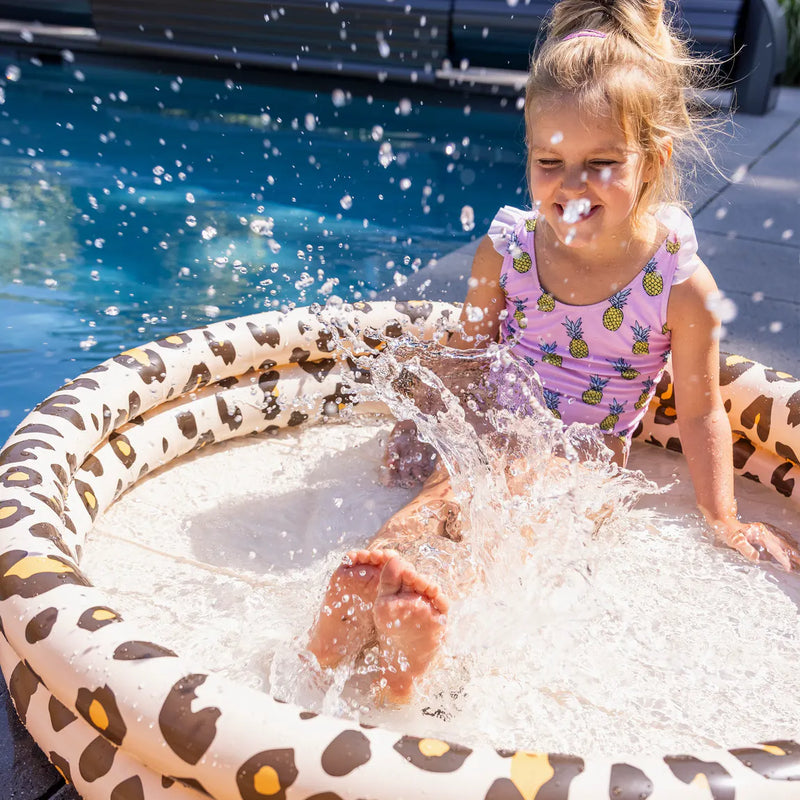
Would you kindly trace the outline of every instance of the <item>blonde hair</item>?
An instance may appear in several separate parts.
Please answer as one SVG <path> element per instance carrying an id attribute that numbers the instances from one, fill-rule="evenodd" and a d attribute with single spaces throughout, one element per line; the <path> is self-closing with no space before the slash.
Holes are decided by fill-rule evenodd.
<path id="1" fill-rule="evenodd" d="M 526 129 L 530 130 L 535 106 L 569 92 L 590 113 L 609 113 L 621 127 L 630 143 L 638 147 L 653 178 L 644 185 L 634 215 L 663 203 L 685 204 L 685 178 L 694 171 L 694 161 L 699 152 L 713 162 L 705 142 L 706 125 L 703 118 L 707 112 L 694 90 L 709 81 L 715 65 L 711 60 L 692 57 L 685 40 L 678 35 L 665 12 L 663 0 L 561 0 L 553 7 L 545 38 L 534 54 L 526 89 L 525 109 Z M 579 35 L 587 30 L 596 35 Z"/>

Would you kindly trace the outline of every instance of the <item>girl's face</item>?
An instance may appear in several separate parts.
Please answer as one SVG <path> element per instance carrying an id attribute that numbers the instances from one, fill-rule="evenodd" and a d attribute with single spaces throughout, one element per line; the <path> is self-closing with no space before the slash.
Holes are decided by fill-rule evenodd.
<path id="1" fill-rule="evenodd" d="M 648 175 L 641 152 L 629 143 L 622 128 L 610 115 L 591 115 L 581 110 L 576 100 L 567 96 L 558 100 L 533 105 L 529 111 L 530 187 L 533 199 L 558 241 L 569 247 L 599 250 L 614 245 L 618 247 L 631 239 L 635 232 L 633 213 Z"/>

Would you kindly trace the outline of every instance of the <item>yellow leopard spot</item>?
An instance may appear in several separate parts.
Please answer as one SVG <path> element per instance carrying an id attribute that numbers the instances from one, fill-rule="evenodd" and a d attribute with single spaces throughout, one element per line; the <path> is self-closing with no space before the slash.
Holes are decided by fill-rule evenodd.
<path id="1" fill-rule="evenodd" d="M 511 780 L 520 792 L 524 800 L 534 800 L 541 787 L 552 778 L 555 772 L 549 761 L 547 754 L 541 754 L 518 752 L 511 758 Z"/>
<path id="2" fill-rule="evenodd" d="M 180 336 L 176 335 L 170 335 L 164 340 L 172 344 L 181 344 L 183 340 Z"/>
<path id="3" fill-rule="evenodd" d="M 93 509 L 96 507 L 97 503 L 96 498 L 93 493 L 87 490 L 84 494 L 84 497 L 88 505 Z"/>
<path id="4" fill-rule="evenodd" d="M 780 378 L 783 379 L 790 379 L 794 377 L 794 376 L 788 373 L 780 371 L 775 371 L 775 375 Z"/>
<path id="5" fill-rule="evenodd" d="M 134 348 L 123 352 L 122 351 L 121 355 L 130 357 L 144 366 L 150 366 L 150 359 L 147 353 L 143 350 L 139 348 Z"/>
<path id="6" fill-rule="evenodd" d="M 121 454 L 125 456 L 129 456 L 133 450 L 128 443 L 122 440 L 118 440 L 114 443 L 116 447 Z"/>
<path id="7" fill-rule="evenodd" d="M 665 416 L 673 417 L 677 415 L 676 409 L 670 407 L 666 407 L 664 411 Z"/>
<path id="8" fill-rule="evenodd" d="M 277 794 L 281 789 L 279 777 L 275 769 L 269 766 L 262 766 L 255 775 L 253 779 L 253 783 L 255 791 L 262 795 L 267 796 Z"/>
<path id="9" fill-rule="evenodd" d="M 107 609 L 95 609 L 92 614 L 92 618 L 99 621 L 117 618 L 117 616 L 115 613 Z"/>
<path id="10" fill-rule="evenodd" d="M 4 575 L 4 577 L 16 577 L 25 580 L 35 575 L 47 573 L 58 574 L 70 573 L 74 571 L 72 567 L 62 562 L 43 556 L 29 556 L 22 559 L 12 566 Z"/>
<path id="11" fill-rule="evenodd" d="M 19 471 L 11 474 L 7 476 L 7 480 L 12 481 L 20 481 L 25 480 L 29 478 L 28 474 L 24 472 Z"/>
<path id="12" fill-rule="evenodd" d="M 13 515 L 17 510 L 17 506 L 4 506 L 0 508 L 0 520 L 5 519 Z"/>
<path id="13" fill-rule="evenodd" d="M 738 364 L 747 363 L 754 363 L 749 359 L 739 355 L 728 355 L 725 360 L 726 366 L 733 366 Z"/>
<path id="14" fill-rule="evenodd" d="M 760 747 L 765 751 L 773 755 L 780 756 L 785 756 L 787 755 L 786 751 L 779 747 L 775 745 L 761 744 Z"/>
<path id="15" fill-rule="evenodd" d="M 692 780 L 690 785 L 693 785 L 703 789 L 711 793 L 711 788 L 707 777 L 704 773 L 700 773 Z"/>
<path id="16" fill-rule="evenodd" d="M 672 398 L 674 390 L 674 387 L 672 383 L 670 383 L 662 394 L 658 395 L 664 400 L 668 400 Z"/>
<path id="17" fill-rule="evenodd" d="M 89 716 L 92 723 L 95 727 L 101 730 L 106 730 L 109 725 L 109 720 L 106 712 L 99 700 L 93 699 L 89 707 Z"/>
<path id="18" fill-rule="evenodd" d="M 427 757 L 440 757 L 449 751 L 450 747 L 446 742 L 435 739 L 426 738 L 421 740 L 418 745 L 421 754 Z"/>

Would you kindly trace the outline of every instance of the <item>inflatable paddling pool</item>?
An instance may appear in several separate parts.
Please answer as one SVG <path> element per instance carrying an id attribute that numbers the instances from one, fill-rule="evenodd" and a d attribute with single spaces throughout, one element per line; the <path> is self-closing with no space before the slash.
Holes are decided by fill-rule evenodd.
<path id="1" fill-rule="evenodd" d="M 167 800 L 171 798 L 346 800 L 512 800 L 598 798 L 702 798 L 748 800 L 797 797 L 800 778 L 800 743 L 781 739 L 732 749 L 614 759 L 467 747 L 311 713 L 199 669 L 131 623 L 82 575 L 79 564 L 86 533 L 115 499 L 147 473 L 201 446 L 254 432 L 312 423 L 337 413 L 349 401 L 342 384 L 347 373 L 362 382 L 370 379 L 351 358 L 334 352 L 335 330 L 305 308 L 285 314 L 269 312 L 188 331 L 124 352 L 76 378 L 39 405 L 18 428 L 0 453 L 0 663 L 18 714 L 48 757 L 86 800 Z M 734 436 L 735 469 L 794 500 L 800 449 L 800 381 L 738 356 L 722 356 L 721 385 Z M 336 312 L 337 323 L 371 346 L 405 331 L 430 339 L 458 318 L 459 308 L 445 303 L 379 303 L 346 306 Z M 653 444 L 680 450 L 671 382 L 666 372 L 638 436 Z"/>

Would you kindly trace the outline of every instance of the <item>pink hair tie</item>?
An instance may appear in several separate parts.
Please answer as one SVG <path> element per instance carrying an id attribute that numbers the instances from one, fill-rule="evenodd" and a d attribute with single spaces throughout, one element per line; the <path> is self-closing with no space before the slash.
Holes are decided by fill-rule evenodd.
<path id="1" fill-rule="evenodd" d="M 563 41 L 567 41 L 573 39 L 581 37 L 606 38 L 606 33 L 593 29 L 583 29 L 571 33 L 564 37 L 563 36 Z"/>

